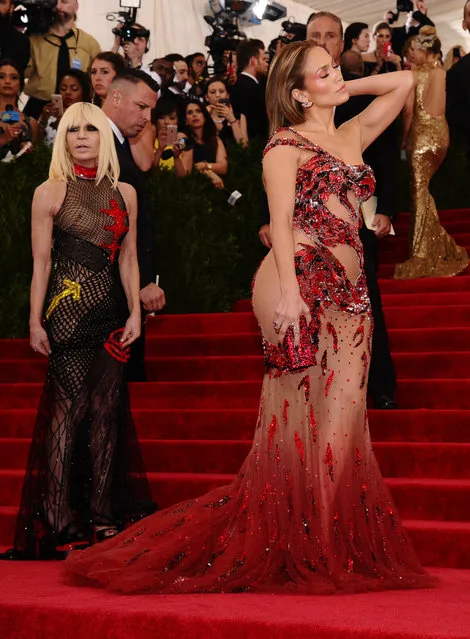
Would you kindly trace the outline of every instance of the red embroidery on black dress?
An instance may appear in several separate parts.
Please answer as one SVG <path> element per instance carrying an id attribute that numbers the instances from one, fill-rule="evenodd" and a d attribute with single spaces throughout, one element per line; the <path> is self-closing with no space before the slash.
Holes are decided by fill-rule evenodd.
<path id="1" fill-rule="evenodd" d="M 110 244 L 102 243 L 100 247 L 110 249 L 110 261 L 114 263 L 117 253 L 121 248 L 122 237 L 128 232 L 129 228 L 127 218 L 127 212 L 119 208 L 118 202 L 113 199 L 110 202 L 110 209 L 101 209 L 100 212 L 112 217 L 114 221 L 113 223 L 105 226 L 105 230 L 111 231 L 113 234 L 113 239 Z"/>
<path id="2" fill-rule="evenodd" d="M 104 344 L 105 349 L 113 358 L 122 363 L 128 362 L 130 355 L 130 348 L 122 348 L 121 339 L 124 331 L 125 330 L 121 328 L 111 333 L 108 338 Z"/>

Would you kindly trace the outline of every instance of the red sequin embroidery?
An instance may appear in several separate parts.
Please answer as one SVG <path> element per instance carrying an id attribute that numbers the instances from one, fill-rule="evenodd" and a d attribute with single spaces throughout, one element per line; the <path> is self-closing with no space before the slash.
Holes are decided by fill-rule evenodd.
<path id="1" fill-rule="evenodd" d="M 277 432 L 278 426 L 278 420 L 276 416 L 277 415 L 273 415 L 271 422 L 269 426 L 269 449 L 271 452 L 273 446 L 275 433 Z"/>
<path id="2" fill-rule="evenodd" d="M 110 244 L 102 243 L 100 248 L 110 249 L 110 258 L 111 262 L 114 262 L 116 257 L 117 252 L 121 249 L 121 243 L 123 238 L 129 229 L 128 222 L 128 216 L 127 212 L 120 209 L 117 201 L 113 199 L 110 202 L 110 209 L 102 209 L 99 211 L 113 218 L 113 223 L 105 226 L 105 230 L 111 231 L 113 234 L 113 239 Z"/>
<path id="3" fill-rule="evenodd" d="M 333 451 L 331 446 L 328 442 L 324 458 L 324 462 L 328 467 L 328 472 L 332 482 L 333 480 L 334 482 L 334 462 Z"/>
<path id="4" fill-rule="evenodd" d="M 301 461 L 302 466 L 304 463 L 304 446 L 301 438 L 298 432 L 296 431 L 294 435 L 295 438 L 295 442 L 300 461 Z"/>
<path id="5" fill-rule="evenodd" d="M 312 403 L 310 406 L 309 413 L 310 430 L 311 429 L 313 443 L 316 443 L 318 434 L 318 427 L 316 421 L 314 409 L 314 407 Z"/>
<path id="6" fill-rule="evenodd" d="M 121 339 L 124 331 L 123 327 L 111 333 L 106 341 L 105 340 L 104 346 L 105 350 L 116 360 L 119 362 L 124 363 L 128 362 L 130 355 L 130 349 L 129 347 L 122 349 Z"/>

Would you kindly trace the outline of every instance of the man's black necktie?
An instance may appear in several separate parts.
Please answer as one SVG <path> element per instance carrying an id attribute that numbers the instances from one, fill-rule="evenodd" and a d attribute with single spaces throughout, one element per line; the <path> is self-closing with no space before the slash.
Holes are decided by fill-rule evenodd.
<path id="1" fill-rule="evenodd" d="M 60 40 L 61 43 L 59 48 L 57 68 L 56 89 L 55 88 L 56 93 L 59 93 L 60 83 L 62 78 L 67 72 L 70 68 L 70 57 L 69 48 L 67 44 L 67 40 L 72 37 L 74 37 L 74 33 L 71 29 L 64 37 L 57 36 Z"/>

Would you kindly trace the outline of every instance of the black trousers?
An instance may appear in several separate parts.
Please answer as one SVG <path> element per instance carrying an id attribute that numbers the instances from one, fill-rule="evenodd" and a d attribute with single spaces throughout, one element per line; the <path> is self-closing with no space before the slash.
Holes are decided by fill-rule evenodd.
<path id="1" fill-rule="evenodd" d="M 396 391 L 396 374 L 390 351 L 380 291 L 377 277 L 378 265 L 378 240 L 373 232 L 363 226 L 360 232 L 360 236 L 364 249 L 364 267 L 369 293 L 374 324 L 374 329 L 372 347 L 372 356 L 368 384 L 368 392 L 375 398 L 386 396 L 393 399 Z"/>

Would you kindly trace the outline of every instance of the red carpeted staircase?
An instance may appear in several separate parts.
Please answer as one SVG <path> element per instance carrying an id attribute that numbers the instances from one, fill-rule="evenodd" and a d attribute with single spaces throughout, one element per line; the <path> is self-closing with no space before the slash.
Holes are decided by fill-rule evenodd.
<path id="1" fill-rule="evenodd" d="M 384 278 L 381 283 L 393 354 L 398 374 L 398 411 L 370 411 L 371 430 L 381 468 L 424 564 L 432 566 L 470 568 L 470 274 L 454 278 L 400 282 Z M 134 413 L 155 498 L 160 506 L 167 506 L 229 481 L 247 454 L 255 424 L 263 368 L 257 327 L 248 302 L 239 302 L 232 314 L 162 316 L 148 322 L 148 366 L 151 383 L 133 385 L 131 390 Z M 0 546 L 11 545 L 26 457 L 47 362 L 32 352 L 26 340 L 0 340 Z M 406 259 L 406 214 L 396 223 L 397 237 L 383 241 L 381 277 L 390 278 L 395 262 Z M 459 243 L 470 248 L 470 211 L 442 211 L 442 221 Z"/>

